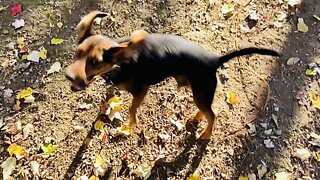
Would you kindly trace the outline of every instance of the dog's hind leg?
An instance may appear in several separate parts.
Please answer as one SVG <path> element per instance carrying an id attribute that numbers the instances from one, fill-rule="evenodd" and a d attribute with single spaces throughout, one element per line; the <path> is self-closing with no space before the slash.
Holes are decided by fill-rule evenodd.
<path id="1" fill-rule="evenodd" d="M 197 118 L 200 118 L 203 114 L 207 120 L 208 123 L 206 128 L 202 133 L 200 137 L 200 139 L 206 140 L 210 140 L 212 133 L 215 117 L 214 113 L 211 108 L 211 106 L 213 99 L 216 86 L 216 80 L 211 78 L 206 80 L 209 80 L 206 82 L 201 81 L 191 82 L 191 85 L 193 94 L 193 98 L 196 104 L 200 111 L 201 112 L 198 112 L 195 118 L 195 119 L 200 120 Z"/>

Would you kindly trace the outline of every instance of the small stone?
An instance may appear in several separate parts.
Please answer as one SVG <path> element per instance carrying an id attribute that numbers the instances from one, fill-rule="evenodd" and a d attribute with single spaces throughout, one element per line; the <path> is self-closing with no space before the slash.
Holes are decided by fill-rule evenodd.
<path id="1" fill-rule="evenodd" d="M 276 129 L 274 132 L 275 135 L 280 136 L 282 135 L 282 130 L 280 129 Z"/>

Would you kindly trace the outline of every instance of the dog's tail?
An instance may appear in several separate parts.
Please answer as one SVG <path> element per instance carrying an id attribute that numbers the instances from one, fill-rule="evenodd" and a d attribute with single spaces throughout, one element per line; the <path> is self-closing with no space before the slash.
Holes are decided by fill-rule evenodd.
<path id="1" fill-rule="evenodd" d="M 217 62 L 215 62 L 215 65 L 218 66 L 218 67 L 227 62 L 231 59 L 236 57 L 245 55 L 254 54 L 268 55 L 275 56 L 280 56 L 280 54 L 276 51 L 268 49 L 262 48 L 248 47 L 250 48 L 246 48 L 235 51 L 230 53 L 226 55 L 220 56 Z"/>

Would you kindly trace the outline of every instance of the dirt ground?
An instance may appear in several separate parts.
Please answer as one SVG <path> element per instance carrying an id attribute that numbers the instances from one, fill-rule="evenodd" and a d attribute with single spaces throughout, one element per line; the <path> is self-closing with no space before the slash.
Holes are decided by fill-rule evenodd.
<path id="1" fill-rule="evenodd" d="M 30 0 L 21 2 L 24 11 L 16 17 L 11 17 L 8 8 L 0 11 L 0 64 L 8 58 L 12 64 L 5 68 L 0 66 L 0 133 L 0 163 L 4 162 L 9 156 L 7 149 L 12 142 L 21 146 L 28 152 L 28 156 L 19 160 L 12 174 L 13 179 L 78 179 L 82 176 L 92 176 L 95 156 L 100 155 L 107 161 L 108 169 L 101 179 L 134 179 L 139 177 L 130 171 L 133 167 L 145 163 L 152 168 L 150 179 L 186 179 L 191 173 L 199 174 L 199 179 L 237 179 L 241 176 L 255 175 L 258 179 L 274 179 L 277 172 L 288 172 L 292 174 L 293 179 L 320 179 L 320 162 L 313 157 L 303 161 L 293 155 L 297 148 L 306 148 L 315 153 L 320 152 L 320 147 L 310 144 L 310 133 L 320 134 L 319 109 L 312 107 L 307 93 L 319 94 L 319 75 L 311 77 L 305 74 L 308 64 L 312 62 L 320 63 L 320 23 L 312 15 L 320 15 L 320 3 L 316 0 L 302 0 L 301 5 L 291 8 L 285 1 L 277 0 L 260 1 L 248 0 L 235 1 L 227 0 L 210 4 L 208 0 L 121 0 L 112 2 L 105 0 L 66 0 L 50 1 Z M 64 78 L 64 68 L 73 61 L 76 43 L 74 29 L 81 17 L 93 10 L 109 12 L 110 16 L 95 26 L 96 32 L 114 38 L 125 36 L 137 29 L 144 29 L 151 33 L 167 33 L 180 35 L 218 54 L 223 54 L 242 47 L 255 46 L 270 48 L 281 51 L 283 55 L 280 59 L 257 55 L 235 59 L 223 66 L 217 73 L 222 83 L 217 90 L 212 109 L 218 112 L 213 135 L 209 143 L 202 143 L 194 139 L 194 133 L 188 132 L 186 126 L 179 130 L 170 120 L 178 120 L 185 124 L 196 111 L 190 89 L 178 89 L 175 81 L 169 78 L 150 89 L 138 113 L 140 121 L 132 135 L 127 138 L 100 140 L 92 125 L 99 117 L 99 105 L 111 88 L 101 78 L 92 83 L 88 90 L 74 93 L 70 89 L 68 81 Z M 29 49 L 36 49 L 43 46 L 48 50 L 48 58 L 37 63 L 20 59 L 8 45 L 19 37 L 24 37 Z M 19 91 L 30 86 L 35 92 L 35 102 L 31 104 L 23 104 L 21 110 L 13 111 L 15 93 Z M 22 127 L 29 123 L 34 126 L 34 132 L 27 137 L 5 134 L 6 130 L 13 122 L 21 121 Z M 48 137 L 57 147 L 56 151 L 47 158 L 41 156 L 40 146 Z M 127 92 L 118 92 L 125 105 L 120 113 L 126 118 L 132 97 Z M 234 14 L 228 20 L 221 15 L 221 8 L 224 3 L 235 4 Z M 307 33 L 297 32 L 297 18 L 303 18 L 309 28 Z M 47 75 L 47 71 L 54 62 L 60 62 L 62 66 L 61 72 Z M 16 18 L 23 18 L 27 24 L 22 28 L 15 31 L 11 24 Z M 234 92 L 238 100 L 237 105 L 231 106 L 226 101 L 227 92 Z M 33 175 L 30 166 L 30 161 L 37 161 L 40 165 L 40 177 Z M 52 37 L 64 38 L 64 42 L 56 46 L 49 44 Z M 292 57 L 299 57 L 301 61 L 289 67 L 285 62 Z M 6 88 L 13 90 L 12 99 L 3 99 Z M 283 22 L 275 24 L 280 11 L 287 15 Z M 257 167 L 266 166 L 267 172 L 259 178 Z M 9 7 L 14 1 L 0 0 L 0 6 Z M 259 15 L 257 20 L 247 19 L 253 10 Z M 81 103 L 93 104 L 89 109 L 79 109 Z M 274 144 L 274 148 L 266 147 L 265 142 L 270 140 Z M 158 137 L 159 134 L 170 135 L 168 139 L 164 140 Z M 92 139 L 89 147 L 83 145 L 86 139 Z M 250 131 L 248 124 L 255 127 L 255 132 Z M 62 29 L 55 26 L 59 22 L 63 23 Z M 75 126 L 85 127 L 81 130 L 75 130 Z M 276 116 L 278 125 L 273 121 Z M 145 138 L 145 134 L 152 138 Z"/>

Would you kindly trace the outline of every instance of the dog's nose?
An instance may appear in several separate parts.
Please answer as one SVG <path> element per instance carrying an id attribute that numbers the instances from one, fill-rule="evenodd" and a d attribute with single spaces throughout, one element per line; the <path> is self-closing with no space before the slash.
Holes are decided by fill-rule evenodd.
<path id="1" fill-rule="evenodd" d="M 73 80 L 74 82 L 74 79 L 68 75 L 67 74 L 65 75 L 66 79 L 67 79 L 72 82 Z"/>

